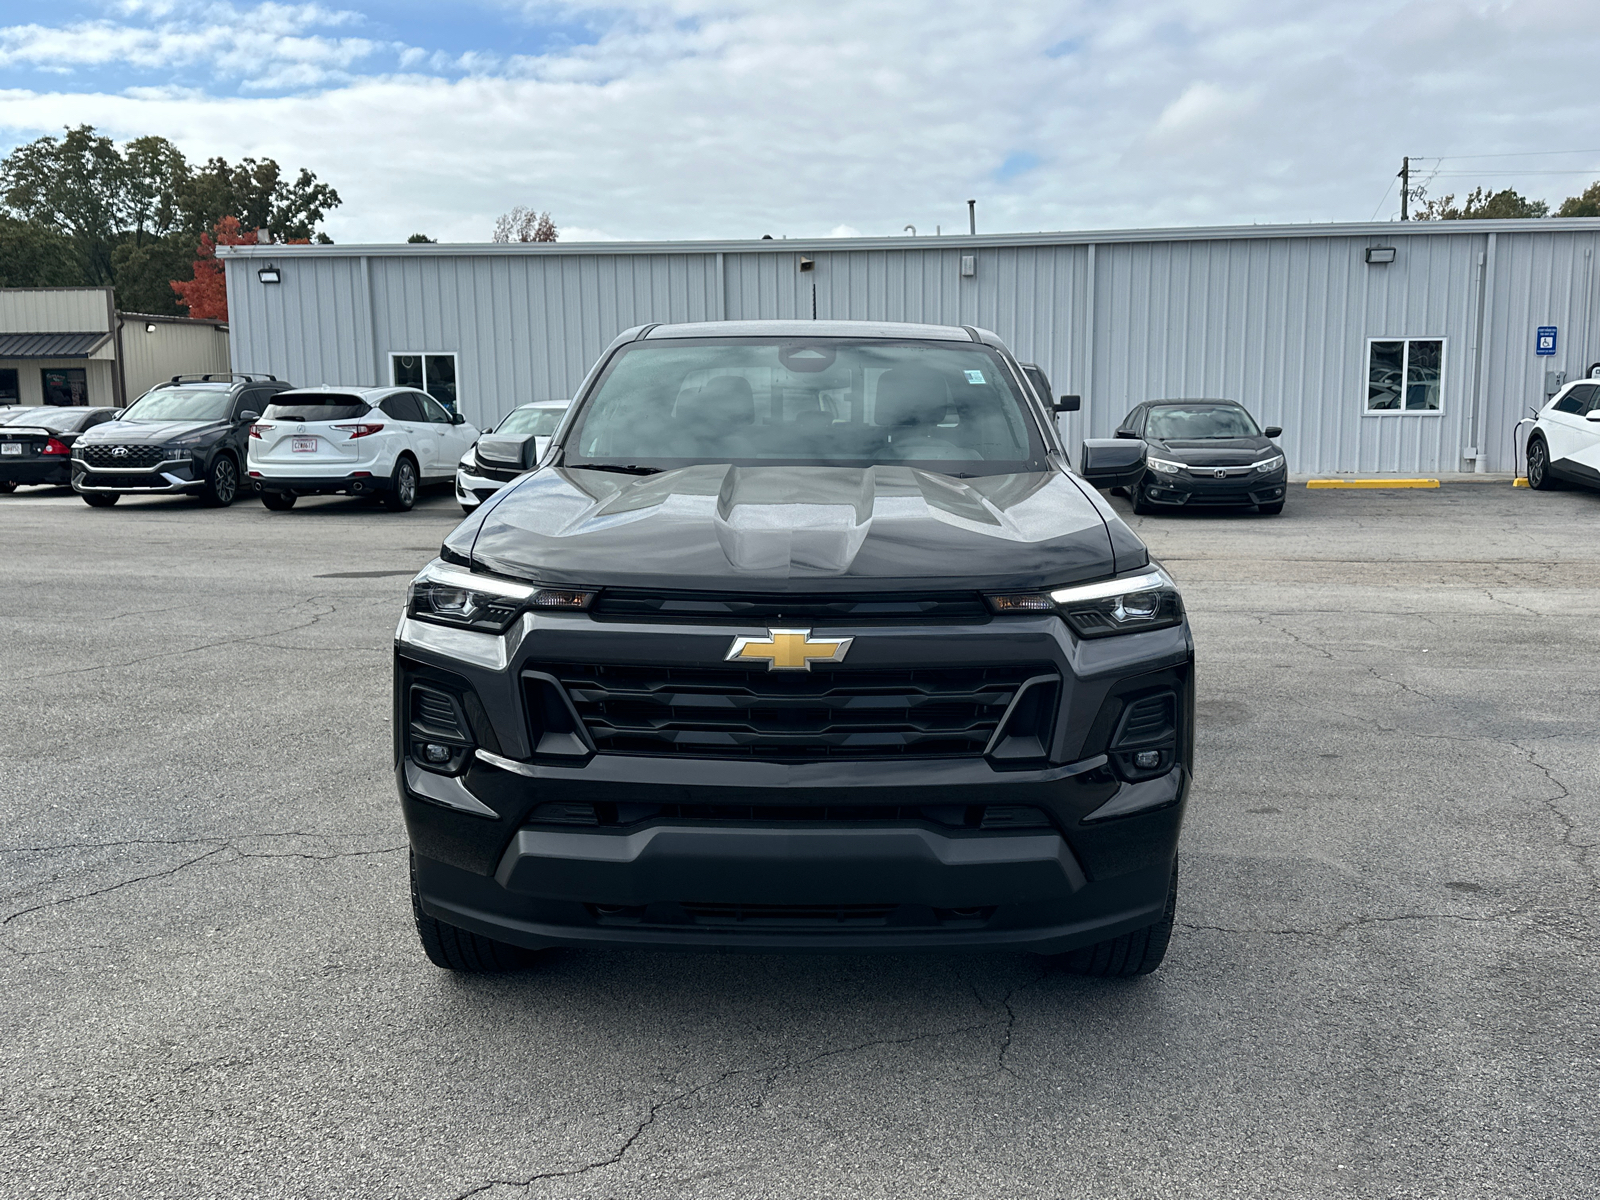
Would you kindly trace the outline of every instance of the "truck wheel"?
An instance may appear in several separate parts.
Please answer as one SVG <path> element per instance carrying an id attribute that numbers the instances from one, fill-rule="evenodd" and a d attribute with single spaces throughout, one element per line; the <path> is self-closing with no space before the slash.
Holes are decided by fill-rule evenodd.
<path id="1" fill-rule="evenodd" d="M 1536 490 L 1555 490 L 1557 482 L 1550 473 L 1548 448 L 1544 437 L 1536 434 L 1529 441 L 1526 452 L 1527 464 L 1527 476 L 1529 487 Z"/>
<path id="2" fill-rule="evenodd" d="M 415 857 L 414 852 L 410 859 L 410 882 L 413 913 L 419 937 L 426 955 L 434 965 L 443 969 L 466 973 L 482 973 L 514 970 L 528 966 L 536 956 L 537 952 L 499 942 L 459 928 L 427 915 L 422 909 L 417 891 Z"/>
<path id="3" fill-rule="evenodd" d="M 281 491 L 262 491 L 261 498 L 264 506 L 270 510 L 277 511 L 286 511 L 293 508 L 296 502 L 297 498 L 293 493 Z"/>
<path id="4" fill-rule="evenodd" d="M 408 454 L 402 454 L 396 463 L 391 480 L 391 488 L 384 496 L 384 503 L 389 510 L 395 512 L 410 511 L 414 506 L 417 493 L 417 466 Z"/>
<path id="5" fill-rule="evenodd" d="M 1161 964 L 1169 944 L 1174 922 L 1179 863 L 1174 858 L 1165 908 L 1161 919 L 1151 925 L 1060 956 L 1061 966 L 1071 974 L 1108 978 L 1137 976 L 1152 973 Z"/>
<path id="6" fill-rule="evenodd" d="M 207 475 L 201 498 L 206 505 L 216 507 L 226 507 L 232 504 L 237 495 L 239 479 L 237 466 L 228 454 L 219 454 Z"/>
<path id="7" fill-rule="evenodd" d="M 105 508 L 115 505 L 120 497 L 119 493 L 95 493 L 86 492 L 80 493 L 85 503 L 92 507 Z"/>

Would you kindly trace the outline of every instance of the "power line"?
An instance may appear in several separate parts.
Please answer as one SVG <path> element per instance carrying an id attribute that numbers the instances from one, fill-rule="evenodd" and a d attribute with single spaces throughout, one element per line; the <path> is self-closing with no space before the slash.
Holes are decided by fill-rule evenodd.
<path id="1" fill-rule="evenodd" d="M 1519 171 L 1477 171 L 1435 172 L 1431 178 L 1472 178 L 1544 176 L 1583 175 L 1587 176 L 1600 175 L 1600 167 L 1581 170 L 1541 170 Z"/>
<path id="2" fill-rule="evenodd" d="M 1512 157 L 1545 156 L 1571 154 L 1600 154 L 1600 150 L 1560 150 L 1552 151 L 1511 152 L 1506 153 L 1440 156 L 1410 156 L 1414 158 L 1431 158 L 1439 161 L 1461 159 L 1505 158 Z"/>
<path id="3" fill-rule="evenodd" d="M 1380 211 L 1383 207 L 1394 187 L 1394 179 L 1391 179 L 1390 183 L 1378 205 L 1375 209 L 1371 218 L 1369 218 L 1369 222 L 1376 220 Z"/>

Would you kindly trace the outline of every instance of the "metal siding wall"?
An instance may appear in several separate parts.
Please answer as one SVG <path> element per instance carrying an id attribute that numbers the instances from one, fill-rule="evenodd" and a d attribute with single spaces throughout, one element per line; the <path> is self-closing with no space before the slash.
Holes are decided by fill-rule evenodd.
<path id="1" fill-rule="evenodd" d="M 1600 317 L 1600 296 L 1596 296 L 1595 260 L 1600 233 L 1503 233 L 1497 235 L 1497 269 L 1492 285 L 1493 334 L 1485 369 L 1485 446 L 1489 471 L 1513 471 L 1513 430 L 1517 420 L 1545 403 L 1544 376 L 1546 370 L 1566 371 L 1569 380 L 1581 376 L 1592 363 L 1600 362 L 1600 331 L 1594 324 Z M 1544 324 L 1558 326 L 1557 355 L 1548 357 L 1535 356 L 1535 330 Z"/>
<path id="2" fill-rule="evenodd" d="M 122 323 L 123 369 L 129 403 L 159 382 L 177 374 L 225 373 L 230 370 L 227 333 L 208 323 L 188 325 L 154 321 L 154 333 L 146 333 L 146 322 L 133 318 Z"/>
<path id="3" fill-rule="evenodd" d="M 41 288 L 37 289 L 0 289 L 0 332 L 104 332 L 110 329 L 110 316 L 106 288 Z"/>

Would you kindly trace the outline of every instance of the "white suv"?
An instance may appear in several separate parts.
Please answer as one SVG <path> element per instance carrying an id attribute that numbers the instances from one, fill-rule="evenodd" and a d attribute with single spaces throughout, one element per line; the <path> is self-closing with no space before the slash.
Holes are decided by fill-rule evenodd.
<path id="1" fill-rule="evenodd" d="M 452 479 L 459 457 L 478 438 L 478 431 L 426 394 L 409 388 L 352 388 L 327 386 L 279 392 L 249 433 L 248 478 L 270 510 L 289 510 L 301 494 L 378 495 L 393 512 L 411 509 L 421 484 Z"/>
<path id="2" fill-rule="evenodd" d="M 1557 487 L 1562 482 L 1600 488 L 1600 379 L 1584 379 L 1568 384 L 1551 399 L 1533 422 L 1526 449 L 1526 477 L 1531 488 L 1543 490 Z"/>

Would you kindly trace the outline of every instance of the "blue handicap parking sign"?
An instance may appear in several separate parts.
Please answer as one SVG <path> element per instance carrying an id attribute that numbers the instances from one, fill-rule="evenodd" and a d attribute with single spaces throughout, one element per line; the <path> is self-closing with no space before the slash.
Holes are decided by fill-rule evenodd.
<path id="1" fill-rule="evenodd" d="M 1550 326 L 1536 328 L 1536 354 L 1540 356 L 1553 356 L 1556 352 L 1558 327 Z"/>

